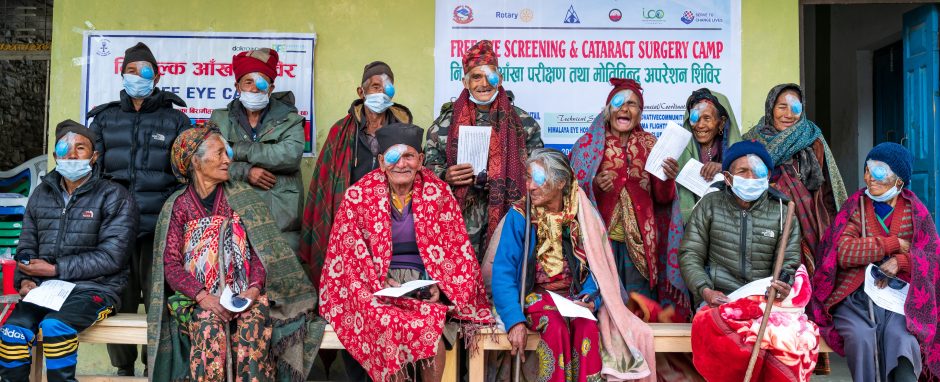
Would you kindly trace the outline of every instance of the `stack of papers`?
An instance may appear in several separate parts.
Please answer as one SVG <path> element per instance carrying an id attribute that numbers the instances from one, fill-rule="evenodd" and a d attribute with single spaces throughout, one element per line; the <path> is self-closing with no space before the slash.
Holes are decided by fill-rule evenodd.
<path id="1" fill-rule="evenodd" d="M 666 176 L 662 167 L 665 159 L 669 158 L 678 159 L 692 138 L 692 133 L 674 122 L 668 122 L 665 128 L 652 149 L 647 159 L 645 170 L 651 174 L 662 180 L 666 180 Z"/>
<path id="2" fill-rule="evenodd" d="M 724 181 L 724 176 L 720 173 L 715 174 L 712 181 L 708 181 L 701 176 L 701 169 L 705 166 L 697 160 L 693 159 L 688 161 L 686 165 L 680 171 L 676 179 L 678 183 L 697 195 L 697 196 L 702 197 L 708 193 L 718 191 L 718 189 L 710 186 L 716 182 Z"/>
<path id="3" fill-rule="evenodd" d="M 458 150 L 456 163 L 461 164 L 467 163 L 472 165 L 474 175 L 478 175 L 482 171 L 486 170 L 488 164 L 490 141 L 492 130 L 491 126 L 460 126 L 458 138 Z"/>

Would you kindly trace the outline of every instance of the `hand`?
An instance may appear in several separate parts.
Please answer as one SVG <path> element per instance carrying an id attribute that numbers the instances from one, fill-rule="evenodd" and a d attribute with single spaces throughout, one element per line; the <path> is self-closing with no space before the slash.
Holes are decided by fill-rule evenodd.
<path id="1" fill-rule="evenodd" d="M 607 170 L 599 172 L 595 177 L 594 180 L 600 190 L 604 192 L 610 192 L 613 186 L 613 181 L 617 174 L 613 171 Z"/>
<path id="2" fill-rule="evenodd" d="M 262 168 L 258 167 L 253 167 L 249 170 L 248 177 L 248 183 L 264 190 L 270 190 L 275 185 L 276 181 L 276 177 L 270 172 Z"/>
<path id="3" fill-rule="evenodd" d="M 902 239 L 898 239 L 900 246 L 900 253 L 910 253 L 910 242 L 907 240 Z"/>
<path id="4" fill-rule="evenodd" d="M 705 288 L 702 292 L 702 297 L 705 302 L 711 307 L 716 307 L 722 304 L 730 302 L 727 296 L 723 293 L 709 288 Z"/>
<path id="5" fill-rule="evenodd" d="M 401 284 L 397 281 L 391 278 L 392 277 L 387 277 L 385 281 L 385 288 L 395 287 L 399 287 Z"/>
<path id="6" fill-rule="evenodd" d="M 206 295 L 199 300 L 200 296 L 197 296 L 198 304 L 202 309 L 213 313 L 224 321 L 230 321 L 233 314 L 220 304 L 220 298 L 204 291 L 199 294 L 203 293 Z"/>
<path id="7" fill-rule="evenodd" d="M 525 361 L 525 347 L 527 339 L 527 330 L 525 327 L 524 323 L 517 323 L 512 327 L 508 333 L 508 337 L 511 347 L 511 353 L 514 357 L 519 351 L 523 364 Z"/>
<path id="8" fill-rule="evenodd" d="M 424 301 L 431 303 L 436 303 L 440 301 L 440 295 L 441 293 L 439 288 L 436 284 L 432 284 L 434 285 L 429 286 L 430 297 Z"/>
<path id="9" fill-rule="evenodd" d="M 879 267 L 882 272 L 886 275 L 890 277 L 895 277 L 899 271 L 899 265 L 898 261 L 896 257 L 892 257 L 886 261 Z"/>
<path id="10" fill-rule="evenodd" d="M 25 280 L 21 281 L 20 286 L 19 293 L 21 297 L 25 297 L 28 293 L 32 289 L 37 287 L 37 285 L 34 281 L 30 280 Z"/>
<path id="11" fill-rule="evenodd" d="M 471 164 L 458 164 L 449 167 L 446 171 L 444 180 L 452 186 L 468 186 L 473 184 L 474 180 L 473 168 Z"/>
<path id="12" fill-rule="evenodd" d="M 573 300 L 574 303 L 583 307 L 587 308 L 593 312 L 595 309 L 595 305 L 593 301 L 589 302 L 585 302 L 580 300 Z"/>
<path id="13" fill-rule="evenodd" d="M 889 279 L 887 278 L 883 278 L 885 279 L 877 280 L 875 281 L 876 287 L 880 288 L 878 289 L 883 289 L 888 286 Z"/>
<path id="14" fill-rule="evenodd" d="M 705 180 L 710 182 L 714 180 L 715 175 L 721 172 L 721 163 L 713 162 L 708 162 L 701 168 L 700 174 Z"/>
<path id="15" fill-rule="evenodd" d="M 666 158 L 662 166 L 667 179 L 675 179 L 679 172 L 679 166 L 677 160 L 673 158 Z"/>
<path id="16" fill-rule="evenodd" d="M 783 281 L 777 280 L 773 281 L 768 289 L 768 294 L 771 287 L 778 293 L 776 297 L 777 301 L 785 299 L 789 294 L 791 290 L 791 286 Z"/>
<path id="17" fill-rule="evenodd" d="M 239 294 L 240 297 L 251 300 L 252 304 L 256 303 L 258 299 L 260 296 L 260 289 L 256 287 L 253 287 L 249 288 L 245 291 Z"/>
<path id="18" fill-rule="evenodd" d="M 21 272 L 29 276 L 40 277 L 54 277 L 57 273 L 56 266 L 41 259 L 32 259 L 28 265 L 20 263 L 17 264 Z"/>

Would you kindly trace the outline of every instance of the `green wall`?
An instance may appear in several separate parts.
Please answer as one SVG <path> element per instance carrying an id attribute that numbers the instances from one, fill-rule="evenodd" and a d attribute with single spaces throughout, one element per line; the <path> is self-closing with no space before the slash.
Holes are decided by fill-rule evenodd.
<path id="1" fill-rule="evenodd" d="M 79 119 L 80 111 L 80 59 L 82 52 L 82 31 L 87 29 L 114 30 L 316 32 L 318 37 L 315 62 L 315 113 L 318 130 L 317 142 L 322 145 L 329 127 L 346 112 L 361 78 L 361 68 L 367 63 L 380 58 L 390 64 L 396 75 L 397 101 L 411 108 L 418 125 L 427 127 L 437 112 L 433 107 L 433 86 L 434 0 L 397 0 L 393 2 L 377 0 L 282 0 L 271 3 L 251 0 L 203 1 L 180 0 L 146 1 L 109 0 L 69 0 L 55 2 L 54 9 L 51 79 L 50 129 L 65 118 Z M 765 93 L 778 82 L 799 82 L 799 20 L 797 0 L 742 0 L 742 90 L 743 110 L 739 112 L 746 128 L 761 117 Z M 314 161 L 304 159 L 304 172 L 308 177 Z"/>

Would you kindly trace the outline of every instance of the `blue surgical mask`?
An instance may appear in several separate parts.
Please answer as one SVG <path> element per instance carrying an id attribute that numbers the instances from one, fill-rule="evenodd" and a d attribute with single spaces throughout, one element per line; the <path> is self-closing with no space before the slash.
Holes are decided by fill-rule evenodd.
<path id="1" fill-rule="evenodd" d="M 148 79 L 132 74 L 123 74 L 123 85 L 126 92 L 130 97 L 140 99 L 151 95 L 154 87 L 154 83 L 152 79 Z"/>
<path id="2" fill-rule="evenodd" d="M 758 199 L 769 187 L 769 179 L 766 177 L 753 179 L 749 178 L 745 178 L 738 176 L 733 176 L 732 190 L 737 197 L 747 202 L 752 202 Z"/>
<path id="3" fill-rule="evenodd" d="M 250 111 L 258 111 L 264 109 L 268 105 L 269 101 L 269 97 L 267 93 L 261 92 L 256 93 L 254 92 L 242 92 L 239 96 L 239 100 L 246 109 Z"/>
<path id="4" fill-rule="evenodd" d="M 369 109 L 375 113 L 384 113 L 387 109 L 393 105 L 391 98 L 387 94 L 383 93 L 373 93 L 365 96 L 364 103 Z"/>
<path id="5" fill-rule="evenodd" d="M 86 176 L 91 172 L 92 168 L 90 164 L 90 160 L 86 159 L 66 160 L 68 159 L 56 159 L 57 166 L 56 167 L 56 171 L 61 175 L 70 181 L 76 181 Z"/>
<path id="6" fill-rule="evenodd" d="M 888 202 L 894 198 L 900 193 L 900 189 L 896 185 L 886 190 L 883 194 L 875 196 L 870 193 L 870 189 L 866 188 L 865 192 L 868 197 L 874 201 L 881 202 Z"/>
<path id="7" fill-rule="evenodd" d="M 499 91 L 497 90 L 496 89 L 492 97 L 487 101 L 481 101 L 474 98 L 472 92 L 470 92 L 470 94 L 469 98 L 474 104 L 483 106 L 488 105 L 494 102 L 496 99 L 498 95 Z"/>

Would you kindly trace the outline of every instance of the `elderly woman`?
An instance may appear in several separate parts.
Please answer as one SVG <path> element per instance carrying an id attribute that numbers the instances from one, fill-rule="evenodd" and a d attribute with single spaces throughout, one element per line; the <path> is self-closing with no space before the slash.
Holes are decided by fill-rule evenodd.
<path id="1" fill-rule="evenodd" d="M 423 167 L 424 157 L 421 148 L 422 129 L 414 125 L 395 123 L 377 130 L 379 168 L 369 173 L 347 191 L 340 205 L 332 232 L 320 281 L 322 291 L 320 312 L 331 324 L 346 349 L 375 381 L 402 380 L 408 378 L 406 365 L 417 365 L 423 381 L 440 381 L 444 367 L 444 349 L 456 345 L 458 333 L 472 333 L 493 322 L 476 259 L 456 201 L 445 182 Z M 436 280 L 434 284 L 399 297 L 375 296 L 376 292 L 417 280 Z"/>
<path id="2" fill-rule="evenodd" d="M 746 140 L 756 140 L 764 144 L 776 165 L 771 174 L 770 185 L 781 191 L 791 200 L 795 202 L 802 235 L 802 263 L 806 265 L 810 276 L 815 272 L 814 255 L 819 241 L 846 198 L 846 190 L 840 173 L 830 149 L 818 127 L 805 116 L 803 104 L 803 92 L 798 84 L 780 84 L 771 89 L 765 103 L 765 114 L 753 128 L 742 137 Z"/>
<path id="3" fill-rule="evenodd" d="M 527 227 L 525 201 L 519 202 L 503 219 L 488 252 L 485 264 L 492 262 L 491 286 L 495 308 L 508 332 L 513 355 L 525 349 L 527 329 L 540 333 L 540 340 L 535 357 L 539 381 L 578 381 L 597 380 L 601 378 L 632 379 L 648 376 L 654 368 L 648 329 L 641 320 L 627 310 L 621 299 L 619 282 L 603 225 L 596 211 L 580 189 L 564 155 L 560 151 L 549 149 L 535 149 L 527 162 L 527 188 L 531 206 L 531 225 Z M 598 322 L 583 318 L 566 319 L 558 310 L 556 298 L 572 299 L 576 304 L 598 313 Z M 528 253 L 524 253 L 526 230 L 530 230 Z M 520 300 L 520 289 L 525 291 L 524 305 Z M 611 362 L 602 366 L 602 358 Z M 602 298 L 609 302 L 602 307 Z"/>
<path id="4" fill-rule="evenodd" d="M 278 231 L 265 204 L 251 188 L 244 184 L 228 182 L 231 149 L 215 128 L 198 127 L 184 132 L 174 142 L 172 150 L 172 167 L 179 180 L 188 186 L 171 196 L 164 207 L 157 226 L 158 240 L 155 257 L 150 315 L 150 351 L 149 364 L 155 380 L 193 379 L 203 381 L 222 381 L 233 376 L 240 380 L 298 380 L 307 375 L 314 353 L 305 352 L 322 334 L 322 324 L 318 332 L 312 321 L 316 304 L 316 291 L 305 275 L 295 255 Z M 164 280 L 173 293 L 164 297 Z M 225 292 L 236 295 L 227 302 Z"/>
<path id="5" fill-rule="evenodd" d="M 645 171 L 647 158 L 657 138 L 642 128 L 641 124 L 644 101 L 641 86 L 635 80 L 612 78 L 611 83 L 614 87 L 609 94 L 603 112 L 596 117 L 588 131 L 575 143 L 570 154 L 572 167 L 581 187 L 597 207 L 607 226 L 620 279 L 627 292 L 642 305 L 651 306 L 665 305 L 678 307 L 683 318 L 690 313 L 689 304 L 675 261 L 666 261 L 666 237 L 676 195 L 675 178 L 679 170 L 678 161 L 668 157 L 663 165 L 664 180 Z M 659 314 L 645 314 L 647 319 L 656 320 Z M 635 311 L 650 311 L 637 307 Z"/>
<path id="6" fill-rule="evenodd" d="M 683 127 L 691 132 L 693 137 L 678 160 L 679 168 L 683 168 L 689 161 L 695 160 L 703 164 L 700 174 L 704 179 L 710 182 L 722 171 L 722 160 L 725 152 L 733 144 L 741 140 L 741 134 L 729 102 L 726 96 L 705 87 L 692 92 L 687 101 Z M 673 216 L 673 219 L 680 218 L 687 221 L 695 204 L 702 198 L 684 187 L 679 187 L 678 193 L 681 209 L 681 216 Z"/>
<path id="7" fill-rule="evenodd" d="M 846 356 L 853 379 L 859 381 L 915 381 L 922 372 L 932 379 L 940 376 L 940 339 L 937 335 L 939 311 L 936 298 L 940 292 L 940 275 L 938 271 L 938 236 L 930 214 L 915 194 L 904 187 L 910 183 L 913 165 L 911 153 L 904 147 L 895 143 L 883 143 L 874 147 L 867 156 L 864 178 L 867 187 L 859 190 L 848 199 L 826 234 L 817 254 L 818 268 L 814 277 L 813 316 L 828 344 L 837 352 Z M 870 277 L 878 288 L 888 288 L 908 292 L 902 312 L 887 310 L 872 301 L 863 286 Z"/>

